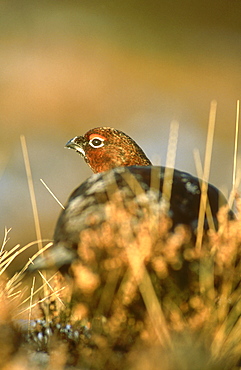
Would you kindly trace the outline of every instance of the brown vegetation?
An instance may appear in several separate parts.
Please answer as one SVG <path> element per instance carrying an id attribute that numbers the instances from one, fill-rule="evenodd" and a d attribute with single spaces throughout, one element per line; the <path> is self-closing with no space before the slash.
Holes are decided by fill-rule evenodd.
<path id="1" fill-rule="evenodd" d="M 55 276 L 49 284 L 49 295 L 34 307 L 35 296 L 32 288 L 31 307 L 27 306 L 27 319 L 25 324 L 20 326 L 21 306 L 23 299 L 20 294 L 13 295 L 13 286 L 9 289 L 9 281 L 1 279 L 1 346 L 3 354 L 1 358 L 1 368 L 7 369 L 50 368 L 62 369 L 71 365 L 81 369 L 190 369 L 236 369 L 240 356 L 241 331 L 240 326 L 240 256 L 241 226 L 238 214 L 237 220 L 227 221 L 226 208 L 219 211 L 219 229 L 204 236 L 201 251 L 195 247 L 193 236 L 186 227 L 179 225 L 174 232 L 170 232 L 171 222 L 163 210 L 163 205 L 157 203 L 152 193 L 141 194 L 124 206 L 121 191 L 106 206 L 105 211 L 108 215 L 108 221 L 100 223 L 92 214 L 86 221 L 86 229 L 82 231 L 78 253 L 81 259 L 72 264 L 72 272 L 74 279 L 72 301 L 69 305 L 70 291 L 60 290 L 60 285 L 67 284 L 62 278 Z"/>

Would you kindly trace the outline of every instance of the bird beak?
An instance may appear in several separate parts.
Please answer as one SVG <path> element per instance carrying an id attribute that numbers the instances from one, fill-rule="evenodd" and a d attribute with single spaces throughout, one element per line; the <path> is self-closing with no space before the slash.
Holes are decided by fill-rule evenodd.
<path id="1" fill-rule="evenodd" d="M 85 142 L 85 141 L 84 137 L 80 136 L 76 136 L 70 140 L 65 144 L 65 148 L 72 149 L 73 149 L 83 156 L 85 156 L 84 146 Z"/>

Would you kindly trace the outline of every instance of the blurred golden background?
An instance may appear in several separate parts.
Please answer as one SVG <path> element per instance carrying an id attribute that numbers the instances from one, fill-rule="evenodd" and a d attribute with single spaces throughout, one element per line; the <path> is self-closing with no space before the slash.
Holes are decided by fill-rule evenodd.
<path id="1" fill-rule="evenodd" d="M 29 153 L 43 238 L 51 238 L 60 208 L 41 183 L 41 177 L 64 204 L 71 191 L 90 175 L 91 171 L 80 157 L 72 151 L 63 150 L 65 143 L 72 137 L 83 134 L 91 128 L 102 125 L 115 127 L 127 133 L 137 141 L 151 159 L 161 157 L 161 163 L 165 164 L 170 122 L 174 119 L 180 122 L 176 167 L 195 174 L 193 148 L 199 148 L 203 159 L 210 103 L 215 98 L 218 103 L 210 182 L 230 192 L 232 181 L 233 148 L 236 102 L 241 96 L 241 0 L 182 1 L 174 0 L 151 1 L 143 0 L 114 1 L 106 0 L 58 1 L 0 0 L 0 115 L 1 128 L 0 143 L 0 235 L 3 240 L 4 227 L 11 228 L 9 248 L 18 243 L 22 245 L 36 239 L 32 212 L 19 135 L 25 135 Z"/>

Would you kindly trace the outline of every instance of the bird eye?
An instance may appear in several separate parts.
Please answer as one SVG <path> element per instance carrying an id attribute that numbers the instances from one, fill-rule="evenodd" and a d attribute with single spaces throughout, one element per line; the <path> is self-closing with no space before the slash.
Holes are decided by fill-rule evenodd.
<path id="1" fill-rule="evenodd" d="M 95 137 L 93 138 L 89 141 L 89 143 L 93 148 L 99 148 L 103 146 L 104 146 L 104 139 L 97 137 Z"/>

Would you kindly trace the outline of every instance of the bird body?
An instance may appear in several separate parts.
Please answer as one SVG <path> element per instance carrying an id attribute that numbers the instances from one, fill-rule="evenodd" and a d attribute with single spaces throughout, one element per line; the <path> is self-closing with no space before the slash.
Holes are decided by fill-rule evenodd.
<path id="1" fill-rule="evenodd" d="M 108 204 L 115 201 L 115 196 L 119 194 L 121 198 L 121 204 L 125 207 L 139 196 L 148 195 L 151 209 L 156 209 L 154 205 L 158 205 L 158 212 L 163 211 L 170 219 L 172 232 L 178 224 L 185 224 L 194 235 L 198 220 L 201 196 L 201 188 L 199 179 L 185 172 L 173 170 L 171 178 L 167 179 L 170 195 L 169 199 L 165 199 L 164 184 L 168 172 L 166 167 L 153 166 L 141 148 L 127 135 L 120 131 L 107 127 L 99 127 L 89 131 L 83 136 L 77 136 L 67 142 L 66 148 L 73 149 L 83 156 L 86 162 L 92 169 L 96 173 L 80 185 L 71 195 L 57 222 L 54 234 L 54 246 L 49 251 L 46 257 L 39 256 L 30 269 L 42 269 L 55 266 L 65 272 L 74 260 L 79 257 L 78 251 L 81 247 L 81 234 L 83 230 L 97 228 L 104 222 L 108 222 Z M 218 209 L 227 203 L 225 198 L 219 190 L 208 183 L 208 202 L 210 206 L 210 215 L 213 219 L 216 226 Z M 139 211 L 132 217 L 138 223 L 142 216 L 137 216 L 142 207 L 137 201 Z M 207 229 L 207 217 L 205 217 L 205 226 Z M 110 224 L 114 220 L 109 220 Z"/>
<path id="2" fill-rule="evenodd" d="M 189 360 L 202 368 L 230 368 L 230 363 L 238 364 L 240 336 L 235 326 L 240 315 L 240 224 L 236 229 L 221 216 L 219 233 L 210 233 L 210 242 L 206 238 L 200 249 L 195 247 L 193 243 L 198 222 L 202 193 L 202 181 L 188 173 L 159 166 L 153 166 L 140 147 L 130 137 L 117 130 L 103 127 L 91 130 L 83 136 L 77 136 L 69 141 L 65 146 L 79 152 L 95 173 L 73 191 L 58 219 L 55 230 L 53 247 L 48 250 L 45 256 L 38 256 L 28 271 L 56 267 L 63 274 L 69 273 L 73 278 L 74 291 L 71 297 L 71 306 L 74 312 L 73 317 L 78 317 L 86 326 L 86 318 L 91 329 L 88 333 L 89 340 L 81 336 L 81 342 L 77 344 L 80 367 L 97 369 L 158 368 L 163 361 L 164 368 L 188 368 Z M 216 228 L 219 209 L 227 204 L 226 199 L 218 189 L 207 183 L 207 203 L 204 228 L 208 228 L 211 218 Z M 195 358 L 189 357 L 194 348 Z M 221 339 L 217 341 L 217 334 L 221 333 Z M 71 357 L 74 340 L 71 344 Z"/>
<path id="3" fill-rule="evenodd" d="M 158 212 L 166 212 L 171 221 L 170 229 L 173 230 L 179 225 L 184 224 L 194 233 L 197 226 L 200 204 L 201 192 L 199 179 L 185 172 L 174 170 L 171 186 L 171 193 L 170 202 L 168 205 L 164 202 L 163 195 L 163 186 L 165 178 L 165 167 L 151 166 L 131 166 L 129 167 L 119 167 L 98 174 L 94 174 L 74 190 L 60 215 L 55 229 L 54 238 L 54 247 L 50 250 L 47 259 L 40 257 L 34 262 L 33 269 L 41 269 L 55 266 L 64 272 L 66 272 L 69 266 L 78 255 L 77 251 L 81 244 L 81 233 L 85 230 L 100 227 L 103 222 L 108 222 L 108 215 L 106 208 L 110 202 L 115 203 L 115 196 L 121 193 L 121 203 L 125 208 L 128 203 L 138 198 L 147 195 L 150 203 L 159 204 Z M 226 199 L 218 189 L 209 184 L 208 187 L 208 197 L 212 216 L 217 226 L 217 214 L 220 207 L 226 204 Z M 138 214 L 132 215 L 138 220 Z M 154 184 L 152 184 L 153 177 L 154 172 Z M 95 221 L 89 221 L 95 217 Z M 207 227 L 207 217 L 206 219 L 206 229 Z"/>

